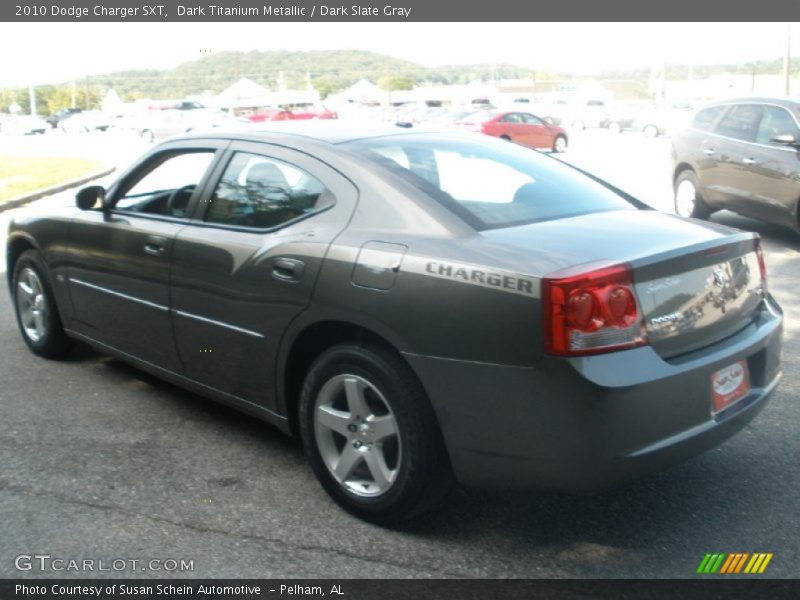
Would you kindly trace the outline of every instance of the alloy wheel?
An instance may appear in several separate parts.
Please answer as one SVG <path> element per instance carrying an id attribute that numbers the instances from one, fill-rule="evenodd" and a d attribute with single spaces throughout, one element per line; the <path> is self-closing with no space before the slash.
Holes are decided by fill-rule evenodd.
<path id="1" fill-rule="evenodd" d="M 678 184 L 675 194 L 675 203 L 676 213 L 682 217 L 691 217 L 694 212 L 697 200 L 697 192 L 695 186 L 692 181 L 685 179 Z"/>
<path id="2" fill-rule="evenodd" d="M 375 385 L 362 377 L 351 374 L 341 374 L 331 378 L 320 389 L 314 408 L 314 434 L 321 458 L 333 478 L 347 491 L 360 497 L 374 497 L 382 495 L 391 488 L 397 477 L 402 457 L 398 423 L 387 401 Z"/>
<path id="3" fill-rule="evenodd" d="M 38 274 L 31 267 L 26 267 L 19 275 L 16 292 L 16 301 L 21 323 L 26 336 L 35 343 L 43 339 L 47 333 L 47 315 L 49 310 L 43 286 Z"/>

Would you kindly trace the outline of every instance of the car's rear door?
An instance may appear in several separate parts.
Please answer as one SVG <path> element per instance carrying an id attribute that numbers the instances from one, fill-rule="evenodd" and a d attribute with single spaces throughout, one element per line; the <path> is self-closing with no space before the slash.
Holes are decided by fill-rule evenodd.
<path id="1" fill-rule="evenodd" d="M 173 249 L 171 295 L 176 343 L 188 377 L 209 387 L 275 411 L 275 365 L 278 346 L 289 323 L 309 304 L 320 267 L 332 240 L 345 228 L 357 201 L 357 188 L 335 169 L 307 154 L 281 146 L 237 141 L 231 145 L 203 195 L 196 218 L 178 233 Z"/>
<path id="2" fill-rule="evenodd" d="M 108 210 L 95 209 L 81 212 L 70 224 L 68 255 L 68 276 L 70 292 L 80 333 L 95 341 L 171 371 L 181 372 L 182 368 L 174 343 L 169 306 L 170 262 L 175 236 L 188 222 L 187 213 L 224 144 L 217 141 L 178 143 L 163 147 L 153 153 L 110 189 L 107 198 Z M 167 201 L 175 192 L 171 209 L 167 212 Z"/>
<path id="3" fill-rule="evenodd" d="M 691 125 L 674 138 L 674 147 L 681 161 L 685 161 L 692 165 L 698 177 L 702 195 L 706 202 L 715 207 L 720 207 L 729 196 L 722 191 L 719 155 L 720 145 L 724 140 L 712 132 L 720 120 L 731 107 L 727 105 L 714 105 L 701 110 L 693 117 Z"/>
<path id="4" fill-rule="evenodd" d="M 733 105 L 715 126 L 713 145 L 717 161 L 716 176 L 710 186 L 718 195 L 723 208 L 729 208 L 746 215 L 749 211 L 748 191 L 749 167 L 743 160 L 754 141 L 763 110 L 762 105 L 747 103 Z"/>

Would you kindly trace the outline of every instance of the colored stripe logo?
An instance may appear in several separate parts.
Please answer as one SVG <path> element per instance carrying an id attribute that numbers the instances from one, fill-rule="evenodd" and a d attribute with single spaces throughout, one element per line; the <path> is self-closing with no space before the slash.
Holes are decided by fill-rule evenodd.
<path id="1" fill-rule="evenodd" d="M 773 557 L 773 553 L 752 553 L 740 552 L 738 553 L 707 553 L 699 565 L 696 572 L 700 574 L 763 574 Z"/>

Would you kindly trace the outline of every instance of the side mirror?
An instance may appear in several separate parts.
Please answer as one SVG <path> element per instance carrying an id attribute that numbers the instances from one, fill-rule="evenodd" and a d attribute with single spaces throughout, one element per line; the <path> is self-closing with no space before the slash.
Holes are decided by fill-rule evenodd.
<path id="1" fill-rule="evenodd" d="M 794 134 L 788 133 L 784 134 L 780 134 L 774 137 L 770 141 L 773 143 L 789 146 L 793 146 L 796 147 L 800 145 Z"/>
<path id="2" fill-rule="evenodd" d="M 102 206 L 104 204 L 105 196 L 105 191 L 104 187 L 98 185 L 82 188 L 76 195 L 76 205 L 82 210 L 89 210 L 95 207 L 99 201 Z"/>

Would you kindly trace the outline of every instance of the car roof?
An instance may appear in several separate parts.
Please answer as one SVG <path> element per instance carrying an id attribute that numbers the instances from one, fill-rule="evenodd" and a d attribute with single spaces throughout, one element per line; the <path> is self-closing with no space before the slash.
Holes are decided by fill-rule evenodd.
<path id="1" fill-rule="evenodd" d="M 719 100 L 709 103 L 705 106 L 723 105 L 745 103 L 775 104 L 789 108 L 800 108 L 800 100 L 784 96 L 744 96 Z"/>
<path id="2" fill-rule="evenodd" d="M 293 136 L 333 144 L 338 144 L 363 139 L 423 133 L 419 130 L 377 125 L 373 126 L 361 126 L 332 122 L 285 122 L 258 123 L 235 129 L 221 128 L 202 131 L 171 138 L 171 140 L 205 138 L 235 139 L 249 141 L 268 141 L 277 136 Z M 424 133 L 433 133 L 429 129 Z"/>

